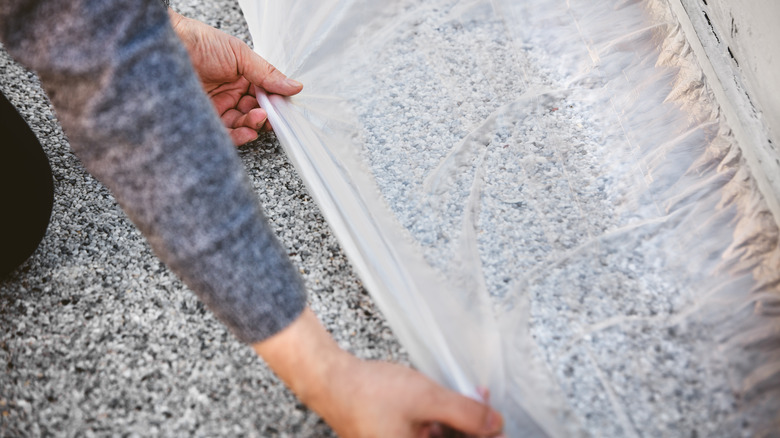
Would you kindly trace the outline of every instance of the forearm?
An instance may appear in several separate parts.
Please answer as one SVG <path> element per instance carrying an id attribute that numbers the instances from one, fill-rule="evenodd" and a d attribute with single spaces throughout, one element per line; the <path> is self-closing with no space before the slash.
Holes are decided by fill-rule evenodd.
<path id="1" fill-rule="evenodd" d="M 151 244 L 157 255 L 245 342 L 254 342 L 276 333 L 299 315 L 306 300 L 299 277 L 266 223 L 234 149 L 202 88 L 163 8 L 155 1 L 6 1 L 0 15 L 0 37 L 10 53 L 39 74 L 74 150 L 90 172 L 106 185 Z"/>
<path id="2" fill-rule="evenodd" d="M 359 360 L 340 348 L 325 329 L 311 310 L 307 308 L 292 324 L 272 337 L 252 345 L 257 354 L 261 356 L 270 367 L 304 403 L 317 410 L 325 403 L 323 396 L 334 393 L 330 386 L 334 384 L 345 371 L 355 364 Z"/>

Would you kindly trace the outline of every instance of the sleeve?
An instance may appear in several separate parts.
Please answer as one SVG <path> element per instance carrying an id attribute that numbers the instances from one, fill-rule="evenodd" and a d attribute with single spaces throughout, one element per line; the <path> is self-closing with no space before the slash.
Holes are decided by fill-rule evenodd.
<path id="1" fill-rule="evenodd" d="M 9 53 L 38 74 L 73 148 L 88 171 L 109 188 L 126 213 L 150 243 L 155 252 L 243 342 L 253 343 L 271 336 L 296 319 L 305 306 L 306 297 L 301 279 L 267 225 L 235 150 L 193 70 L 189 59 L 169 23 L 167 13 L 159 0 L 8 0 L 0 0 L 0 37 Z"/>

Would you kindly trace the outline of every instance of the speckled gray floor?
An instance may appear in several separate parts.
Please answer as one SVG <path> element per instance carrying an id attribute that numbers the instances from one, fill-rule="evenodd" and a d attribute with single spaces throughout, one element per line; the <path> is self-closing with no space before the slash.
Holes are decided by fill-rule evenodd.
<path id="1" fill-rule="evenodd" d="M 760 308 L 777 305 L 778 231 L 710 91 L 666 0 L 614 2 L 540 0 L 506 1 L 408 0 L 377 7 L 375 21 L 352 20 L 379 31 L 338 44 L 344 49 L 306 72 L 322 107 L 311 100 L 300 105 L 313 114 L 326 114 L 332 103 L 345 98 L 358 121 L 338 138 L 360 138 L 346 148 L 342 143 L 329 145 L 342 162 L 351 164 L 349 152 L 356 151 L 364 158 L 387 205 L 430 264 L 447 278 L 458 278 L 462 260 L 480 260 L 469 278 L 484 276 L 485 288 L 500 307 L 504 298 L 514 302 L 502 320 L 518 327 L 516 334 L 502 328 L 505 381 L 495 386 L 529 409 L 551 402 L 556 412 L 545 426 L 566 425 L 560 436 L 752 436 L 773 429 L 780 400 L 772 382 L 776 367 L 771 333 L 777 323 Z M 447 327 L 448 334 L 458 331 L 461 345 L 479 326 Z M 438 297 L 440 302 L 466 296 L 454 287 Z M 496 6 L 517 13 L 508 20 L 496 20 Z M 529 358 L 545 362 L 536 371 L 527 366 Z M 506 409 L 507 416 L 516 416 L 519 409 Z M 363 198 L 376 198 L 371 188 Z"/>
<path id="2" fill-rule="evenodd" d="M 33 257 L 0 286 L 0 436 L 320 436 L 332 436 L 330 429 L 314 414 L 301 405 L 249 348 L 238 342 L 156 258 L 105 188 L 88 175 L 69 149 L 68 143 L 35 76 L 14 63 L 4 51 L 0 51 L 0 89 L 22 113 L 47 151 L 55 176 L 55 205 L 48 233 Z M 342 346 L 365 358 L 405 361 L 405 355 L 361 285 L 272 133 L 239 150 L 274 228 L 310 289 L 310 304 Z M 239 8 L 233 1 L 172 2 L 180 12 L 250 41 Z"/>
<path id="3" fill-rule="evenodd" d="M 633 58 L 632 45 L 652 41 L 652 26 L 622 46 L 625 20 L 581 21 L 603 25 L 591 34 L 604 37 L 591 46 L 603 56 L 604 74 L 576 75 L 566 51 L 577 31 L 553 14 L 548 23 L 546 1 L 515 2 L 525 20 L 522 51 L 511 52 L 499 22 L 454 19 L 482 11 L 436 9 L 434 2 L 416 3 L 430 15 L 393 28 L 385 59 L 353 56 L 355 72 L 365 72 L 359 61 L 381 64 L 395 84 L 369 79 L 367 88 L 353 87 L 353 75 L 346 78 L 354 105 L 360 108 L 369 161 L 396 216 L 426 249 L 429 260 L 447 262 L 450 223 L 464 206 L 455 195 L 467 193 L 478 161 L 468 142 L 459 153 L 465 158 L 439 213 L 429 207 L 438 203 L 414 202 L 426 175 L 464 134 L 480 129 L 489 134 L 478 165 L 500 171 L 483 172 L 481 213 L 475 220 L 487 283 L 493 295 L 525 297 L 529 322 L 517 339 L 534 342 L 572 412 L 572 430 L 603 436 L 732 436 L 750 433 L 752 425 L 738 414 L 776 406 L 775 393 L 743 399 L 727 369 L 762 364 L 760 354 L 773 348 L 740 349 L 772 340 L 768 331 L 722 352 L 717 323 L 743 328 L 730 317 L 719 319 L 700 311 L 722 285 L 705 276 L 705 263 L 685 254 L 691 247 L 721 251 L 732 239 L 749 260 L 777 250 L 777 230 L 756 199 L 741 225 L 751 232 L 733 233 L 733 218 L 743 214 L 707 204 L 688 215 L 671 214 L 680 205 L 656 203 L 632 191 L 652 174 L 664 190 L 665 178 L 680 178 L 679 195 L 686 195 L 684 170 L 655 157 L 656 137 L 634 138 L 609 130 L 613 104 L 642 115 L 660 107 L 634 109 L 632 99 L 600 102 L 603 87 L 623 88 L 622 77 L 641 83 L 657 60 L 654 54 L 639 68 L 612 76 L 611 68 Z M 73 155 L 35 78 L 0 52 L 0 88 L 22 112 L 44 144 L 54 169 L 56 197 L 52 222 L 44 242 L 32 258 L 0 287 L 0 435 L 329 436 L 333 432 L 302 406 L 246 347 L 238 343 L 157 260 L 104 188 L 86 174 Z M 309 287 L 311 305 L 341 345 L 362 357 L 407 362 L 405 355 L 354 273 L 273 135 L 267 135 L 239 151 L 266 212 Z M 726 127 L 706 128 L 724 121 L 706 119 L 693 125 L 702 132 L 670 143 L 684 150 L 672 158 L 685 161 L 704 137 L 712 161 L 690 169 L 710 172 L 716 166 L 734 183 L 712 186 L 743 195 L 755 193 Z M 176 10 L 250 41 L 239 9 L 233 0 L 172 2 Z M 674 61 L 684 45 L 672 26 L 662 48 L 672 68 L 694 64 Z M 453 123 L 423 139 L 425 124 L 448 120 L 454 107 L 463 124 Z M 422 135 L 408 150 L 390 152 L 382 146 L 413 135 Z M 489 117 L 527 113 L 528 117 L 503 127 Z M 683 75 L 681 82 L 696 91 L 704 88 L 696 74 Z M 723 285 L 725 292 L 749 290 L 754 280 Z M 527 355 L 508 362 L 524 378 Z M 662 117 L 658 137 L 670 130 L 676 116 Z M 769 373 L 764 381 L 745 381 L 759 389 L 773 388 Z M 394 93 L 403 93 L 410 108 L 393 106 Z M 689 105 L 711 106 L 705 91 Z M 663 82 L 641 98 L 658 99 L 650 92 L 670 92 Z M 768 279 L 764 291 L 768 297 L 780 283 Z M 412 80 L 395 80 L 395 71 L 404 71 Z M 663 9 L 664 1 L 643 2 Z M 639 2 L 623 2 L 626 12 Z"/>

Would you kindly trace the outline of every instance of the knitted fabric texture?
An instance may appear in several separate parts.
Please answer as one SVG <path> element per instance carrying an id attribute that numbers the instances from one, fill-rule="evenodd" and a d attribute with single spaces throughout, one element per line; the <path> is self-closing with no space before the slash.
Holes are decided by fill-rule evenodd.
<path id="1" fill-rule="evenodd" d="M 155 252 L 242 341 L 250 343 L 262 340 L 284 328 L 299 315 L 305 305 L 306 296 L 300 278 L 268 226 L 250 186 L 237 153 L 194 72 L 186 52 L 170 26 L 165 8 L 158 0 L 79 0 L 64 2 L 53 0 L 3 0 L 0 12 L 0 38 L 10 54 L 38 74 L 74 150 L 89 172 L 105 184 L 151 245 Z"/>

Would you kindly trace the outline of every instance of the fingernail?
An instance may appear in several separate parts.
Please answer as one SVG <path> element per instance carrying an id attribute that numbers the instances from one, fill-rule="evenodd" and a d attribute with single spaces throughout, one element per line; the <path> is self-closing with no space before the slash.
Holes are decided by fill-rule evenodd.
<path id="1" fill-rule="evenodd" d="M 482 397 L 483 402 L 487 404 L 489 403 L 490 396 L 490 392 L 488 388 L 480 386 L 476 389 L 481 398 Z"/>
<path id="2" fill-rule="evenodd" d="M 290 78 L 287 78 L 285 81 L 287 85 L 292 87 L 297 88 L 302 86 L 302 83 Z"/>

